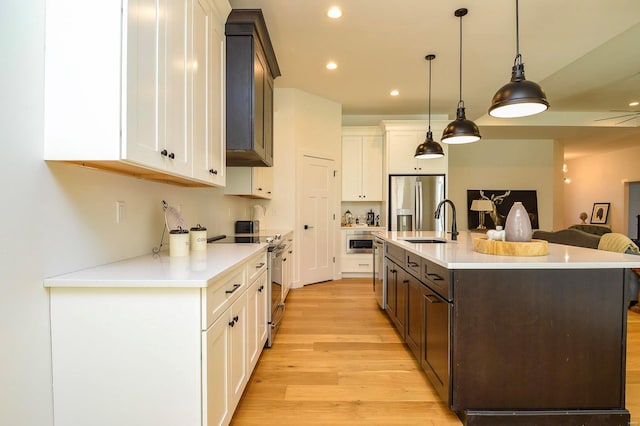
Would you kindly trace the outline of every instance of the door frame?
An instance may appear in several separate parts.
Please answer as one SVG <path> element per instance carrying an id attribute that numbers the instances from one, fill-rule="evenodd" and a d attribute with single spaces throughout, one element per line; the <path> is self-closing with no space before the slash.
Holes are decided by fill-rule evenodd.
<path id="1" fill-rule="evenodd" d="M 341 278 L 339 263 L 338 249 L 340 226 L 340 214 L 339 216 L 341 197 L 341 177 L 340 173 L 341 167 L 339 156 L 335 156 L 330 154 L 304 150 L 299 153 L 296 163 L 296 192 L 296 199 L 300 200 L 295 206 L 295 228 L 294 237 L 296 250 L 300 253 L 304 249 L 302 246 L 302 234 L 303 230 L 302 211 L 301 207 L 303 190 L 301 185 L 302 181 L 304 161 L 304 157 L 310 157 L 333 161 L 334 167 L 334 178 L 331 191 L 330 205 L 332 206 L 333 220 L 333 234 L 334 236 L 332 248 L 334 261 L 333 264 L 332 279 L 336 280 Z M 301 277 L 302 273 L 301 268 L 301 263 L 302 255 L 295 256 L 294 278 L 292 288 L 299 288 L 303 287 Z"/>

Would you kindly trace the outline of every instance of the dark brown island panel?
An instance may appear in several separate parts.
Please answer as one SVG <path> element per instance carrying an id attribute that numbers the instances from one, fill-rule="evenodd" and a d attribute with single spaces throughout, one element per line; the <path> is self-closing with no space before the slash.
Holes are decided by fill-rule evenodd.
<path id="1" fill-rule="evenodd" d="M 386 310 L 444 402 L 469 426 L 568 425 L 627 426 L 631 415 L 625 408 L 625 374 L 626 338 L 625 269 L 448 269 L 392 244 L 386 243 L 387 300 Z"/>

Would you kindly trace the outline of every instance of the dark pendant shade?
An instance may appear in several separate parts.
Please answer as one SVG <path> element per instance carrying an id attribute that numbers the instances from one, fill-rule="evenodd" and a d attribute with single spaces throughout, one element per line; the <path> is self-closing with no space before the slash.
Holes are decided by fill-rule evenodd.
<path id="1" fill-rule="evenodd" d="M 414 157 L 418 159 L 434 159 L 444 157 L 444 152 L 440 144 L 433 140 L 433 137 L 430 125 L 431 119 L 431 67 L 433 59 L 437 56 L 433 54 L 430 54 L 424 57 L 429 63 L 429 81 L 428 85 L 429 89 L 428 100 L 429 98 L 428 107 L 428 113 L 429 121 L 428 128 L 424 142 L 418 145 Z"/>
<path id="2" fill-rule="evenodd" d="M 526 80 L 524 72 L 524 66 L 520 52 L 519 45 L 519 1 L 515 0 L 516 24 L 516 55 L 512 69 L 511 81 L 498 90 L 493 97 L 488 112 L 490 116 L 501 118 L 515 118 L 528 116 L 543 112 L 550 107 L 543 89 L 537 83 Z"/>
<path id="3" fill-rule="evenodd" d="M 420 159 L 434 159 L 443 157 L 445 155 L 442 148 L 440 144 L 433 140 L 432 131 L 429 129 L 426 135 L 425 141 L 417 146 L 415 154 L 415 158 Z"/>
<path id="4" fill-rule="evenodd" d="M 525 79 L 523 64 L 515 64 L 512 69 L 512 74 L 511 81 L 498 90 L 493 97 L 489 111 L 489 115 L 500 118 L 512 118 L 530 116 L 545 111 L 549 106 L 544 90 L 536 83 Z"/>
<path id="5" fill-rule="evenodd" d="M 468 11 L 465 7 L 455 10 L 454 15 L 460 18 L 460 50 L 459 91 L 460 95 L 456 113 L 456 119 L 448 124 L 443 133 L 441 141 L 448 144 L 462 144 L 475 142 L 481 139 L 480 133 L 476 124 L 472 121 L 466 119 L 464 104 L 462 97 L 462 35 L 462 17 L 466 15 Z"/>
<path id="6" fill-rule="evenodd" d="M 461 144 L 475 142 L 481 139 L 479 130 L 476 124 L 472 121 L 466 119 L 465 108 L 463 107 L 457 107 L 457 118 L 453 121 L 449 123 L 443 132 L 442 141 L 451 144 Z"/>

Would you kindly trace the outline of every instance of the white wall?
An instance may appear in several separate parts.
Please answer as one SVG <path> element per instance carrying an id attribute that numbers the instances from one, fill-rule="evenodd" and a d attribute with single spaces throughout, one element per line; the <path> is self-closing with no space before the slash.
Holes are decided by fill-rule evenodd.
<path id="1" fill-rule="evenodd" d="M 269 203 L 267 214 L 270 227 L 294 229 L 297 254 L 294 269 L 294 287 L 300 286 L 300 261 L 303 248 L 301 242 L 302 227 L 299 221 L 299 188 L 298 184 L 300 173 L 296 165 L 301 164 L 303 155 L 310 154 L 325 158 L 336 159 L 335 170 L 341 170 L 341 105 L 336 103 L 296 89 L 276 88 L 274 96 L 274 138 L 276 142 L 276 149 L 274 161 L 274 186 L 277 192 Z M 334 211 L 336 215 L 336 222 L 335 236 L 339 235 L 341 188 L 339 175 L 336 179 L 334 199 Z"/>
<path id="2" fill-rule="evenodd" d="M 629 214 L 626 196 L 629 182 L 640 182 L 640 168 L 637 163 L 640 156 L 640 147 L 636 147 L 597 155 L 581 157 L 567 162 L 568 171 L 565 175 L 571 179 L 571 184 L 565 185 L 565 195 L 564 220 L 567 225 L 579 222 L 578 216 L 582 212 L 586 212 L 589 216 L 588 223 L 590 219 L 594 203 L 605 202 L 611 202 L 608 223 L 614 232 L 627 234 L 629 223 L 628 218 Z"/>
<path id="3" fill-rule="evenodd" d="M 3 185 L 0 218 L 3 227 L 0 262 L 0 425 L 49 426 L 53 424 L 50 355 L 48 292 L 41 285 L 45 277 L 148 253 L 158 244 L 163 224 L 161 200 L 181 206 L 186 223 L 190 226 L 198 222 L 206 226 L 210 234 L 232 232 L 235 219 L 249 217 L 248 200 L 222 195 L 222 190 L 209 188 L 182 188 L 89 169 L 43 161 L 44 0 L 5 0 L 0 3 L 0 44 L 5 60 L 0 70 L 3 92 L 0 98 L 1 146 L 4 159 L 0 174 Z M 126 222 L 117 226 L 115 222 L 115 201 L 126 201 Z"/>
<path id="4" fill-rule="evenodd" d="M 537 190 L 539 221 L 540 229 L 549 230 L 554 229 L 554 177 L 557 173 L 554 169 L 559 163 L 555 158 L 559 152 L 555 147 L 555 142 L 551 140 L 490 140 L 482 139 L 479 143 L 449 146 L 449 173 L 447 177 L 448 195 L 458 208 L 457 221 L 459 231 L 468 229 L 466 209 L 467 201 L 467 189 L 498 189 Z"/>

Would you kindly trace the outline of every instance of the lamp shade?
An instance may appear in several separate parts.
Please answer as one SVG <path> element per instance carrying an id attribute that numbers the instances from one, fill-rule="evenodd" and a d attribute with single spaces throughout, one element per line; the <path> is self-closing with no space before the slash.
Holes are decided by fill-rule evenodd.
<path id="1" fill-rule="evenodd" d="M 487 212 L 492 211 L 493 207 L 493 204 L 491 200 L 485 199 L 475 199 L 477 200 L 473 200 L 471 206 L 470 210 L 475 211 Z"/>
<path id="2" fill-rule="evenodd" d="M 444 156 L 444 152 L 440 144 L 433 140 L 432 133 L 429 129 L 424 142 L 418 145 L 414 157 L 418 159 L 433 159 L 440 158 Z"/>
<path id="3" fill-rule="evenodd" d="M 480 133 L 476 124 L 472 121 L 466 119 L 464 104 L 462 97 L 462 35 L 462 17 L 466 15 L 468 11 L 465 7 L 455 10 L 454 15 L 460 18 L 460 70 L 459 89 L 460 95 L 456 115 L 456 119 L 448 124 L 443 133 L 441 141 L 448 144 L 462 144 L 475 142 L 481 139 Z"/>
<path id="4" fill-rule="evenodd" d="M 457 110 L 457 118 L 453 121 L 449 123 L 443 132 L 442 141 L 443 143 L 452 144 L 464 144 L 478 141 L 481 138 L 479 130 L 476 124 L 472 121 L 466 119 L 464 107 L 459 107 Z"/>
<path id="5" fill-rule="evenodd" d="M 524 79 L 524 64 L 517 64 L 513 67 L 511 81 L 498 90 L 495 94 L 493 98 L 488 112 L 491 116 L 501 118 L 513 118 L 529 116 L 545 111 L 549 106 L 544 90 L 537 83 Z"/>

